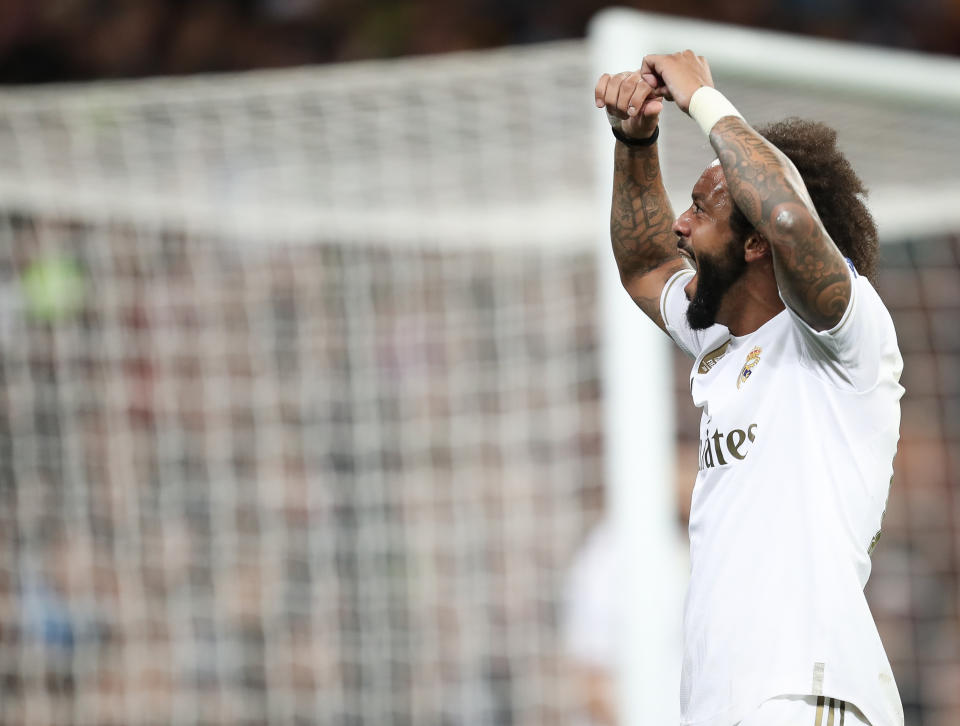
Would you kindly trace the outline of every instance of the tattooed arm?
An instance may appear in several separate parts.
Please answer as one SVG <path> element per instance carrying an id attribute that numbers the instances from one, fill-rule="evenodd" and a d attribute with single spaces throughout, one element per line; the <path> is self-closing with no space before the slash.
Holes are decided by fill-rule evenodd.
<path id="1" fill-rule="evenodd" d="M 816 330 L 830 329 L 839 322 L 845 311 L 852 292 L 850 276 L 841 253 L 824 228 L 800 176 L 790 160 L 739 117 L 725 116 L 712 126 L 710 139 L 722 166 L 730 195 L 749 221 L 770 244 L 778 288 L 785 303 Z M 702 86 L 713 87 L 709 66 L 704 58 L 688 50 L 681 53 L 645 56 L 640 73 L 656 95 L 675 102 L 687 114 L 692 96 Z"/>
<path id="2" fill-rule="evenodd" d="M 770 244 L 778 287 L 785 303 L 816 330 L 827 330 L 839 323 L 848 305 L 851 294 L 851 279 L 843 256 L 823 226 L 800 176 L 790 160 L 739 117 L 728 116 L 715 123 L 710 134 L 710 140 L 719 157 L 731 196 L 750 222 Z"/>
<path id="3" fill-rule="evenodd" d="M 664 328 L 659 305 L 662 288 L 673 274 L 688 265 L 678 253 L 676 235 L 671 231 L 674 215 L 661 178 L 656 145 L 646 148 L 632 149 L 617 141 L 615 152 L 613 194 L 610 225 L 613 250 L 623 285 L 634 301 L 659 327 Z"/>
<path id="4" fill-rule="evenodd" d="M 660 295 L 664 285 L 674 273 L 688 265 L 678 252 L 676 235 L 672 231 L 674 215 L 661 178 L 657 146 L 631 147 L 617 140 L 615 148 L 613 194 L 610 225 L 612 245 L 622 284 L 636 304 L 663 330 L 664 326 L 659 307 Z M 595 91 L 596 106 L 606 108 L 612 122 L 626 136 L 639 139 L 649 138 L 657 128 L 662 100 L 650 97 L 651 89 L 636 72 L 602 76 Z"/>

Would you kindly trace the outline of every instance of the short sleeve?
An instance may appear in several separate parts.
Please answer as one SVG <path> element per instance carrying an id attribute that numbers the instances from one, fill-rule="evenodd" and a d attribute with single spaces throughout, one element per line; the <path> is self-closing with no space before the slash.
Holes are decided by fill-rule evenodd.
<path id="1" fill-rule="evenodd" d="M 681 349 L 692 358 L 696 358 L 702 350 L 707 332 L 694 330 L 688 325 L 686 314 L 689 303 L 684 292 L 684 288 L 694 274 L 694 270 L 684 269 L 679 271 L 669 278 L 662 291 L 660 301 L 660 313 L 665 325 L 666 331 Z"/>
<path id="2" fill-rule="evenodd" d="M 903 365 L 897 344 L 895 331 L 890 314 L 870 282 L 851 269 L 851 298 L 841 319 L 831 330 L 815 331 L 795 311 L 787 307 L 802 341 L 802 362 L 809 368 L 840 385 L 863 391 L 870 389 L 886 376 L 898 380 Z"/>

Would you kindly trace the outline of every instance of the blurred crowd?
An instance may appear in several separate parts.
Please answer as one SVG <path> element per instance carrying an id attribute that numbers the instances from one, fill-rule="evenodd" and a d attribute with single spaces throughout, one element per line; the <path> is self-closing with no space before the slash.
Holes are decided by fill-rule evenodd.
<path id="1" fill-rule="evenodd" d="M 609 3 L 601 0 L 454 0 L 134 0 L 4 0 L 0 42 L 0 83 L 30 83 L 265 68 L 474 49 L 584 36 L 590 17 Z M 960 2 L 956 0 L 879 0 L 739 0 L 722 4 L 701 0 L 634 0 L 617 4 L 655 12 L 947 54 L 960 54 Z"/>
<path id="2" fill-rule="evenodd" d="M 81 264 L 89 293 L 75 310 L 8 305 L 10 333 L 0 337 L 0 721 L 4 726 L 202 724 L 474 724 L 531 726 L 568 723 L 576 697 L 563 673 L 556 625 L 560 584 L 572 551 L 599 512 L 603 487 L 592 257 L 514 252 L 506 260 L 488 252 L 436 254 L 322 245 L 254 246 L 121 225 L 88 225 L 0 214 L 0 296 L 38 260 L 70 254 Z"/>

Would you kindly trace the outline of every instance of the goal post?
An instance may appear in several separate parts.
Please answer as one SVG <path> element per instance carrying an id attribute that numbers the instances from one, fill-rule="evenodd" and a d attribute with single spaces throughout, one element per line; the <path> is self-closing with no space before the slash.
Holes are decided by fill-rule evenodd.
<path id="1" fill-rule="evenodd" d="M 617 705 L 622 724 L 676 723 L 679 719 L 680 627 L 682 574 L 679 569 L 676 505 L 674 489 L 675 440 L 672 342 L 655 325 L 646 320 L 623 289 L 610 246 L 609 208 L 611 203 L 614 145 L 605 114 L 594 113 L 593 134 L 597 162 L 599 229 L 597 249 L 603 338 L 603 360 L 607 394 L 604 401 L 607 499 L 619 552 L 617 567 L 620 595 L 628 604 L 628 616 L 618 626 L 622 633 L 617 660 Z M 590 58 L 594 81 L 602 73 L 637 67 L 642 59 L 643 38 L 637 38 L 635 28 L 622 20 L 634 13 L 606 11 L 595 18 L 590 29 Z"/>

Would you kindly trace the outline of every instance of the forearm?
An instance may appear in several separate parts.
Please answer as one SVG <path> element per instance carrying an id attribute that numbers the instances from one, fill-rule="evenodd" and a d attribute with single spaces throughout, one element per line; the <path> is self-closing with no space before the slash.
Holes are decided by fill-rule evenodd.
<path id="1" fill-rule="evenodd" d="M 821 330 L 831 328 L 841 317 L 849 300 L 850 286 L 847 268 L 842 255 L 825 230 L 799 173 L 790 160 L 739 117 L 726 116 L 711 127 L 710 140 L 722 165 L 731 197 L 755 229 L 769 242 L 778 284 L 783 299 L 813 327 Z"/>
<path id="2" fill-rule="evenodd" d="M 674 215 L 662 181 L 657 146 L 632 149 L 618 142 L 615 149 L 613 194 L 610 225 L 613 250 L 621 278 L 625 285 L 632 279 L 647 273 L 678 257 L 676 238 L 672 231 Z"/>
<path id="3" fill-rule="evenodd" d="M 709 137 L 723 170 L 728 194 L 759 235 L 754 241 L 753 260 L 760 260 L 767 252 L 763 244 L 768 244 L 780 297 L 810 325 L 819 331 L 829 329 L 841 319 L 850 298 L 851 284 L 843 256 L 822 223 L 801 176 L 790 160 L 744 121 L 734 106 L 715 89 L 706 59 L 688 50 L 679 53 L 645 56 L 640 72 L 641 77 L 659 96 L 674 101 L 681 110 L 689 114 Z"/>
<path id="4" fill-rule="evenodd" d="M 801 215 L 816 216 L 815 210 L 800 176 L 790 160 L 739 117 L 727 116 L 718 121 L 710 131 L 710 142 L 716 152 L 723 169 L 730 195 L 751 224 L 771 242 L 776 242 L 781 235 L 787 215 L 794 219 Z"/>

